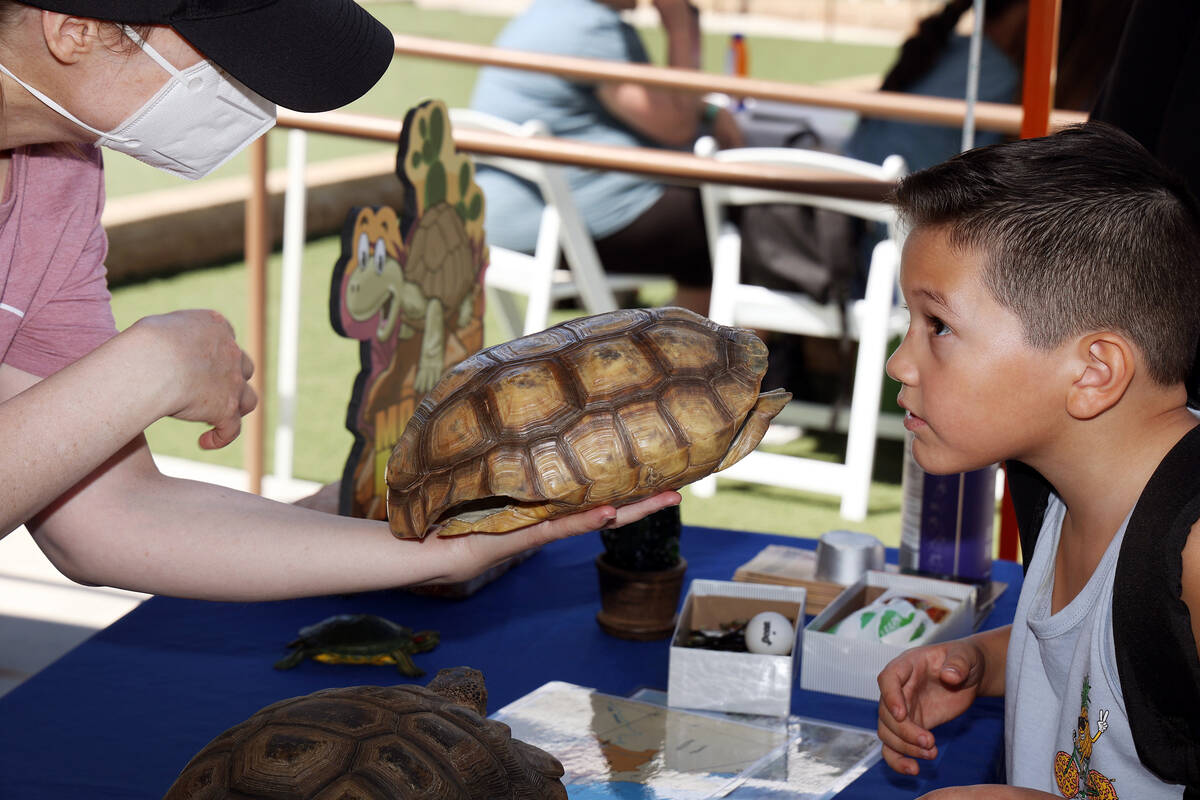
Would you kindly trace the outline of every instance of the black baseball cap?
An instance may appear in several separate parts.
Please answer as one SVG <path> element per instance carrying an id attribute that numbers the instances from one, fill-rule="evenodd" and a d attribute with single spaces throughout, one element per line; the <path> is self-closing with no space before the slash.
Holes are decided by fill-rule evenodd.
<path id="1" fill-rule="evenodd" d="M 341 107 L 369 91 L 389 66 L 395 48 L 392 34 L 354 0 L 23 0 L 36 8 L 126 24 L 159 24 L 171 26 L 207 58 L 254 91 L 282 107 L 305 112 L 323 111 Z"/>

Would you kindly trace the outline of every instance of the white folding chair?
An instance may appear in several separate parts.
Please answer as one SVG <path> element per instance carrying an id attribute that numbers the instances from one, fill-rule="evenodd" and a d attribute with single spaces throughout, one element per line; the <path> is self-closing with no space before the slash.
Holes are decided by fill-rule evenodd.
<path id="1" fill-rule="evenodd" d="M 836 340 L 842 336 L 843 315 L 838 303 L 820 303 L 806 294 L 779 291 L 740 282 L 741 235 L 726 213 L 730 206 L 776 203 L 791 203 L 833 210 L 887 225 L 888 237 L 873 249 L 864 299 L 851 301 L 845 316 L 846 335 L 859 343 L 847 424 L 846 461 L 837 463 L 757 451 L 720 473 L 720 477 L 840 496 L 840 515 L 855 522 L 865 518 L 880 415 L 879 407 L 888 340 L 907 329 L 908 315 L 896 302 L 900 247 L 894 211 L 887 203 L 844 199 L 726 185 L 703 184 L 700 191 L 714 273 L 710 317 L 718 323 Z M 907 172 L 904 159 L 893 155 L 881 166 L 837 155 L 795 148 L 742 148 L 719 151 L 710 136 L 697 141 L 695 153 L 723 161 L 812 167 L 893 182 Z M 781 416 L 809 424 L 829 414 L 828 406 L 793 402 Z M 717 476 L 711 476 L 692 486 L 698 496 L 712 496 Z M 899 418 L 889 420 L 891 431 L 903 436 Z"/>
<path id="2" fill-rule="evenodd" d="M 571 196 L 563 168 L 549 163 L 496 156 L 472 154 L 475 163 L 507 172 L 535 184 L 541 193 L 544 204 L 534 254 L 528 254 L 489 244 L 490 262 L 485 274 L 485 289 L 509 335 L 516 336 L 542 330 L 547 326 L 551 307 L 555 300 L 578 297 L 588 313 L 603 313 L 617 308 L 614 292 L 635 290 L 655 278 L 638 275 L 606 274 L 585 223 Z M 534 120 L 521 124 L 471 109 L 454 108 L 449 110 L 452 127 L 460 129 L 480 129 L 516 136 L 534 137 L 549 135 L 544 122 Z M 521 315 L 514 298 L 518 294 L 528 297 L 525 312 Z M 567 269 L 559 268 L 560 252 L 565 255 Z"/>

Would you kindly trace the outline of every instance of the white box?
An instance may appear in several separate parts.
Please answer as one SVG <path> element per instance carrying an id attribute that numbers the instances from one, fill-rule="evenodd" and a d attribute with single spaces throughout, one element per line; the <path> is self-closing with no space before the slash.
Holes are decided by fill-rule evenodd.
<path id="1" fill-rule="evenodd" d="M 691 582 L 672 640 L 669 662 L 668 705 L 674 707 L 777 716 L 789 715 L 793 685 L 797 672 L 804 626 L 805 588 L 697 579 Z M 795 633 L 790 654 L 780 656 L 684 647 L 677 644 L 693 629 L 715 629 L 722 623 L 747 619 L 762 611 L 777 611 L 792 620 Z"/>
<path id="2" fill-rule="evenodd" d="M 877 701 L 879 697 L 877 675 L 894 657 L 909 648 L 876 641 L 843 638 L 824 631 L 831 625 L 869 603 L 885 591 L 893 588 L 919 595 L 938 596 L 959 601 L 925 643 L 944 641 L 968 635 L 973 631 L 977 588 L 973 585 L 881 571 L 868 571 L 862 579 L 839 594 L 804 630 L 801 688 Z"/>

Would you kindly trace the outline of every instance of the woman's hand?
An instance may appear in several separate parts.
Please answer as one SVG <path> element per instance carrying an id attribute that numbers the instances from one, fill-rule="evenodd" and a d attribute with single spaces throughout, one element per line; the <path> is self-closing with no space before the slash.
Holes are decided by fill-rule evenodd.
<path id="1" fill-rule="evenodd" d="M 248 382 L 254 371 L 252 360 L 237 344 L 232 325 L 216 311 L 188 310 L 143 318 L 130 331 L 146 332 L 165 349 L 166 363 L 146 367 L 165 369 L 174 378 L 168 384 L 174 391 L 167 395 L 167 406 L 163 415 L 185 420 L 206 423 L 213 427 L 199 436 L 199 446 L 204 449 L 216 449 L 226 446 L 240 434 L 242 417 L 257 406 L 257 397 Z"/>
<path id="2" fill-rule="evenodd" d="M 936 757 L 937 747 L 931 729 L 959 715 L 969 707 L 979 693 L 985 666 L 985 652 L 969 638 L 907 650 L 891 661 L 877 677 L 881 692 L 878 729 L 885 761 L 897 772 L 914 775 L 920 770 L 915 758 L 932 759 Z"/>
<path id="3" fill-rule="evenodd" d="M 681 498 L 677 492 L 668 491 L 619 508 L 605 505 L 503 534 L 476 533 L 444 538 L 429 538 L 417 546 L 444 549 L 444 554 L 438 558 L 446 567 L 446 574 L 428 583 L 456 582 L 468 579 L 520 552 L 555 540 L 596 530 L 621 526 L 635 522 L 654 512 L 679 503 Z"/>

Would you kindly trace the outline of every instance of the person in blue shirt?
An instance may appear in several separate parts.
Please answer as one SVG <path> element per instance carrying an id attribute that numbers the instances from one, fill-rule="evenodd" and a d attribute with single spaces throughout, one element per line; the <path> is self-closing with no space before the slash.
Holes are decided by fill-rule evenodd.
<path id="1" fill-rule="evenodd" d="M 471 102 L 472 108 L 519 123 L 535 119 L 544 122 L 552 135 L 600 144 L 688 150 L 700 132 L 710 128 L 723 147 L 739 146 L 742 137 L 730 113 L 707 104 L 698 95 L 665 90 L 630 82 L 581 82 L 529 71 L 487 68 L 481 70 Z M 676 305 L 707 314 L 711 269 L 697 189 L 658 183 L 627 173 L 569 168 L 569 187 L 593 238 L 603 265 L 610 272 L 671 275 L 677 283 Z M 506 26 L 494 44 L 503 48 L 647 64 L 650 59 L 636 30 L 619 16 L 636 5 L 635 0 L 536 0 Z M 486 198 L 486 224 L 490 243 L 524 252 L 533 252 L 543 204 L 536 186 L 503 172 L 480 168 L 477 180 Z M 667 38 L 667 64 L 675 68 L 699 68 L 700 34 L 697 10 L 686 0 L 653 0 Z"/>
<path id="2" fill-rule="evenodd" d="M 1131 0 L 1064 0 L 1061 10 L 1055 107 L 1089 111 L 1111 66 Z M 974 0 L 950 0 L 941 10 L 922 19 L 915 33 L 903 43 L 898 57 L 884 79 L 879 90 L 960 99 L 965 98 L 971 37 L 954 32 Z M 978 96 L 980 102 L 1019 103 L 1021 98 L 1028 0 L 987 0 L 981 45 Z M 956 155 L 962 147 L 961 126 L 941 126 L 871 118 L 862 118 L 845 147 L 845 155 L 878 164 L 891 154 L 902 154 L 910 171 L 924 169 Z M 974 145 L 982 146 L 1003 141 L 1003 133 L 976 130 Z"/>
<path id="3" fill-rule="evenodd" d="M 972 7 L 972 0 L 951 0 L 940 11 L 921 20 L 917 32 L 904 43 L 896 62 L 884 78 L 880 90 L 961 99 L 965 97 L 971 37 L 955 34 L 953 30 L 965 12 Z M 845 148 L 846 155 L 874 163 L 882 163 L 890 154 L 901 154 L 912 172 L 931 166 L 956 154 L 961 148 L 961 128 L 865 117 L 860 121 Z M 981 43 L 978 99 L 983 102 L 1010 103 L 1019 101 L 1021 88 L 1021 67 L 1027 6 L 1026 0 L 990 0 L 985 7 L 984 35 Z M 978 130 L 975 143 L 980 146 L 1002 141 L 1002 133 Z"/>

